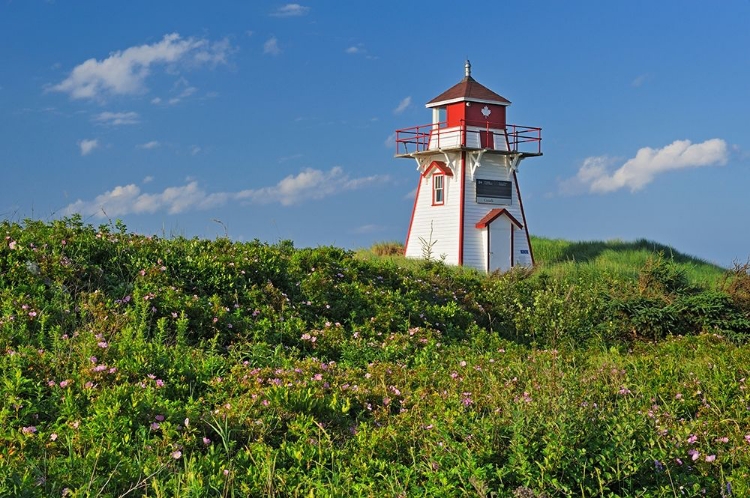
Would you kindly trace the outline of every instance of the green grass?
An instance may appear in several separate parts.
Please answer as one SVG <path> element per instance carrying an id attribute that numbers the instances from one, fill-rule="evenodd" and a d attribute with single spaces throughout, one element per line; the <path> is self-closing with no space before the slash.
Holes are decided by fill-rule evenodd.
<path id="1" fill-rule="evenodd" d="M 690 281 L 696 284 L 709 285 L 718 283 L 725 273 L 726 269 L 698 258 L 684 254 L 669 246 L 642 239 L 632 242 L 626 242 L 617 240 L 576 242 L 559 239 L 532 237 L 531 240 L 535 258 L 542 268 L 555 274 L 578 270 L 582 267 L 591 267 L 594 271 L 603 270 L 625 276 L 634 276 L 650 258 L 659 255 L 675 263 L 683 270 Z"/>
<path id="2" fill-rule="evenodd" d="M 147 237 L 128 233 L 124 225 L 90 227 L 76 218 L 52 222 L 0 223 L 0 390 L 0 496 L 546 496 L 731 496 L 750 496 L 750 391 L 746 384 L 750 371 L 750 275 L 735 272 L 733 288 L 687 273 L 701 262 L 671 258 L 661 247 L 608 243 L 577 244 L 538 240 L 540 269 L 490 276 L 441 264 L 334 248 L 294 249 L 293 244 Z"/>

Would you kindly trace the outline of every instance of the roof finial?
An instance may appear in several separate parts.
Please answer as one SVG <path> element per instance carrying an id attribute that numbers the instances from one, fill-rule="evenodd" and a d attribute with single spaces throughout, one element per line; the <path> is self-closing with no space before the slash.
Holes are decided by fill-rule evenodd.
<path id="1" fill-rule="evenodd" d="M 465 67 L 465 75 L 466 77 L 470 77 L 471 75 L 471 64 L 469 60 L 467 59 L 466 58 Z"/>

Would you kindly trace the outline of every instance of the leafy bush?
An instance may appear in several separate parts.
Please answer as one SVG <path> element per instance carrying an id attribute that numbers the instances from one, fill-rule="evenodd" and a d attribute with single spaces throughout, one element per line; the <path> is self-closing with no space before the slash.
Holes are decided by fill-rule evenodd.
<path id="1" fill-rule="evenodd" d="M 150 237 L 128 233 L 124 225 L 90 227 L 75 218 L 51 222 L 1 223 L 0 254 L 0 496 L 191 496 L 352 495 L 426 496 L 719 495 L 750 494 L 749 396 L 746 389 L 750 350 L 744 343 L 750 328 L 741 274 L 714 288 L 696 283 L 678 262 L 661 257 L 625 272 L 580 263 L 487 276 L 434 261 L 400 264 L 398 257 L 364 258 L 335 247 L 295 249 L 292 244 Z"/>

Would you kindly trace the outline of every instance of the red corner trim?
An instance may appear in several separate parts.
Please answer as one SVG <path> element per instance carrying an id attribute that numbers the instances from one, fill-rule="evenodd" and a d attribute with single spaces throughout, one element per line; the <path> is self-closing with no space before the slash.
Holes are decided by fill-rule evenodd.
<path id="1" fill-rule="evenodd" d="M 466 155 L 465 151 L 462 151 L 461 156 L 461 164 L 460 168 L 461 182 L 461 187 L 460 189 L 461 193 L 459 213 L 459 236 L 458 259 L 458 265 L 463 266 L 464 236 L 465 229 L 464 224 L 465 197 L 466 185 L 466 176 L 465 159 Z"/>

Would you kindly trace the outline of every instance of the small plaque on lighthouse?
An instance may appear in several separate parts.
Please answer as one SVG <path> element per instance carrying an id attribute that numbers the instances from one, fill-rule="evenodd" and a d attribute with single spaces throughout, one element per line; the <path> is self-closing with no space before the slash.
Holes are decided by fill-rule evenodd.
<path id="1" fill-rule="evenodd" d="M 512 182 L 508 181 L 480 179 L 476 179 L 476 202 L 480 204 L 485 204 L 506 205 L 511 203 L 512 197 Z"/>

